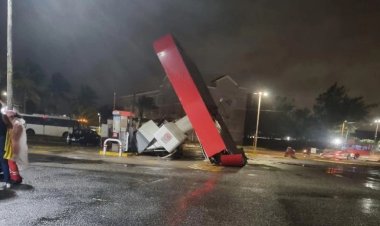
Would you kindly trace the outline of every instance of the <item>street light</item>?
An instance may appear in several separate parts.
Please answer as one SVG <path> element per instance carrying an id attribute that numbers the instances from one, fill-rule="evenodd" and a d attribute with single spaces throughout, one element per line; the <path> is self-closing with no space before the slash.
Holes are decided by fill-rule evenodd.
<path id="1" fill-rule="evenodd" d="M 341 137 L 343 138 L 344 137 L 344 133 L 345 125 L 347 122 L 347 120 L 345 120 L 345 122 L 344 120 L 342 124 Z"/>
<path id="2" fill-rule="evenodd" d="M 257 148 L 258 131 L 259 123 L 260 110 L 261 104 L 261 100 L 262 96 L 266 96 L 269 94 L 266 92 L 257 92 L 253 94 L 258 95 L 258 104 L 257 117 L 256 128 L 254 140 L 254 150 L 258 149 Z"/>
<path id="3" fill-rule="evenodd" d="M 343 121 L 342 125 L 341 136 L 345 143 L 347 143 L 348 137 L 350 130 L 350 125 L 357 123 L 355 122 L 351 122 L 346 120 L 344 121 Z M 346 130 L 346 134 L 344 135 L 345 130 Z"/>
<path id="4" fill-rule="evenodd" d="M 378 130 L 379 125 L 380 121 L 380 119 L 376 119 L 374 122 L 376 123 L 376 128 L 374 138 L 375 143 L 376 143 Z"/>

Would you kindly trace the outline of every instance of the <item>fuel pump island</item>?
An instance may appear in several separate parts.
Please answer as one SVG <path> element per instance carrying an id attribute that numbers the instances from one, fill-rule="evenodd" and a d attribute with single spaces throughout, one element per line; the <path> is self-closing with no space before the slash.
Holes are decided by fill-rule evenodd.
<path id="1" fill-rule="evenodd" d="M 114 110 L 112 113 L 113 117 L 112 124 L 111 138 L 108 138 L 104 140 L 103 145 L 103 155 L 105 155 L 108 146 L 111 142 L 112 147 L 113 150 L 116 142 L 118 145 L 118 148 L 119 156 L 121 156 L 123 151 L 124 152 L 128 151 L 129 141 L 130 135 L 133 136 L 133 133 L 130 133 L 130 128 L 132 127 L 132 123 L 133 113 L 128 111 L 124 111 Z M 104 132 L 102 136 L 109 136 L 110 133 L 108 123 L 102 125 L 101 131 L 105 131 Z"/>

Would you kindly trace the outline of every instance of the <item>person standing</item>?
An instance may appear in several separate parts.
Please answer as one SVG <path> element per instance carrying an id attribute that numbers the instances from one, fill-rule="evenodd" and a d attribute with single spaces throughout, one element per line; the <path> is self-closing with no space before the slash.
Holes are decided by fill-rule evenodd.
<path id="1" fill-rule="evenodd" d="M 4 153 L 5 153 L 4 149 L 5 145 L 7 130 L 7 126 L 5 123 L 4 119 L 6 116 L 1 113 L 0 114 L 0 163 L 3 174 L 3 183 L 0 189 L 7 189 L 11 187 L 10 180 L 10 174 L 9 169 L 8 160 L 4 158 Z"/>
<path id="2" fill-rule="evenodd" d="M 9 170 L 10 176 L 10 182 L 13 184 L 19 184 L 22 182 L 22 178 L 19 172 L 18 164 L 22 164 L 25 168 L 28 162 L 27 157 L 27 152 L 26 135 L 24 127 L 25 121 L 15 111 L 9 110 L 6 113 L 7 119 L 5 124 L 8 126 L 8 132 L 6 137 L 5 148 L 4 147 L 6 155 L 5 154 L 4 158 L 8 159 Z"/>

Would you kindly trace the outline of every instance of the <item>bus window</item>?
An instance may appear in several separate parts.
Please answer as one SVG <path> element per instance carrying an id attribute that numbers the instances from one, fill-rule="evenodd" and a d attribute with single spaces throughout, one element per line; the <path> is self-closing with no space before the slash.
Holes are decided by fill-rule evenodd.
<path id="1" fill-rule="evenodd" d="M 43 118 L 39 117 L 27 116 L 23 116 L 24 119 L 26 123 L 33 124 L 45 124 L 42 122 L 44 122 Z"/>

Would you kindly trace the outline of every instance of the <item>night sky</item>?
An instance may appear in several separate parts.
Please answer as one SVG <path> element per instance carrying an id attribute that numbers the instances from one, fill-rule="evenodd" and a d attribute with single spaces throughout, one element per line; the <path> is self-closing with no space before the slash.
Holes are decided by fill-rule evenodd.
<path id="1" fill-rule="evenodd" d="M 299 106 L 311 106 L 316 96 L 325 90 L 336 81 L 347 87 L 353 96 L 363 95 L 367 102 L 378 102 L 380 79 L 380 1 L 372 0 L 192 0 L 14 0 L 14 63 L 22 62 L 28 58 L 41 65 L 48 75 L 59 71 L 74 84 L 86 82 L 99 92 L 100 102 L 112 104 L 113 90 L 119 95 L 158 88 L 164 76 L 164 72 L 152 48 L 152 41 L 167 33 L 173 33 L 199 68 L 207 82 L 221 75 L 228 74 L 242 86 L 250 90 L 267 89 L 274 95 L 293 97 Z M 5 69 L 6 49 L 6 0 L 0 0 L 0 60 L 2 73 Z"/>

